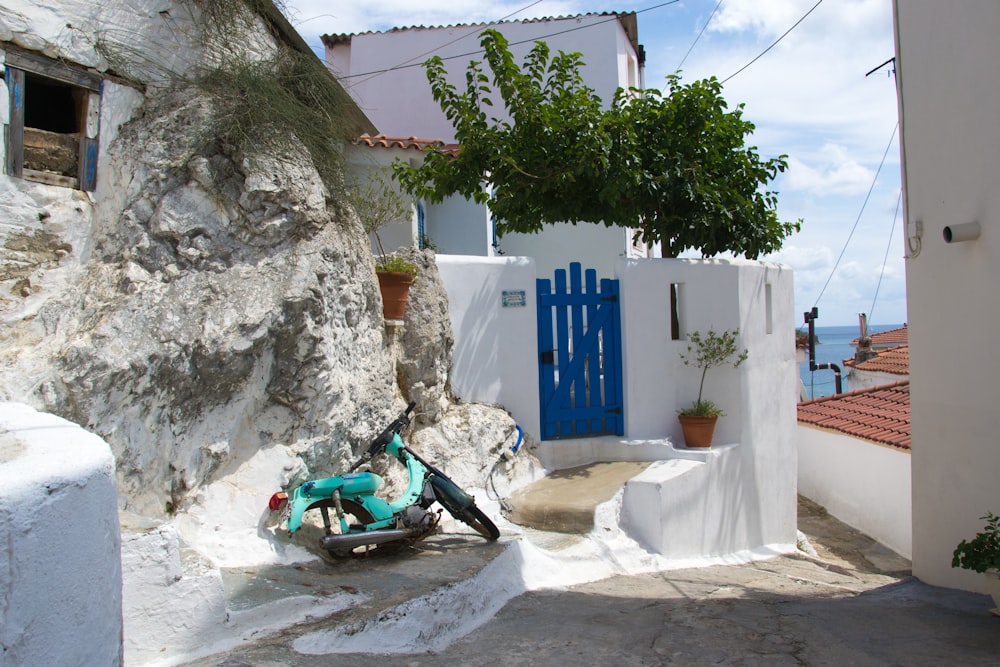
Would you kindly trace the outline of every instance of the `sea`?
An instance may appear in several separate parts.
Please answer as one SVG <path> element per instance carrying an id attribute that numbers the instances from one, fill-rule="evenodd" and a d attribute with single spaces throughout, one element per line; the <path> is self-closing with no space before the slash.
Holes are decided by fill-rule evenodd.
<path id="1" fill-rule="evenodd" d="M 841 370 L 843 392 L 850 391 L 849 385 L 843 360 L 854 356 L 855 348 L 849 343 L 860 336 L 859 325 L 847 326 L 815 326 L 816 342 L 816 364 L 835 363 Z M 800 376 L 808 398 L 818 398 L 835 394 L 835 375 L 833 370 L 827 369 L 810 372 L 808 360 L 800 364 Z M 901 324 L 868 325 L 869 334 L 903 327 Z M 803 325 L 803 331 L 808 329 Z"/>

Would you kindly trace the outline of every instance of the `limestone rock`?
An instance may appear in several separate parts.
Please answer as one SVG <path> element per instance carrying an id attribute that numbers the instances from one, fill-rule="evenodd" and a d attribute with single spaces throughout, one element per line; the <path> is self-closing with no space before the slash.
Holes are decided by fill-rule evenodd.
<path id="1" fill-rule="evenodd" d="M 403 253 L 406 259 L 419 267 L 420 271 L 411 289 L 400 340 L 400 349 L 397 365 L 400 386 L 409 399 L 417 402 L 417 422 L 421 424 L 438 422 L 449 406 L 450 392 L 448 382 L 454 338 L 450 324 L 447 294 L 436 265 L 433 252 L 410 250 Z"/>

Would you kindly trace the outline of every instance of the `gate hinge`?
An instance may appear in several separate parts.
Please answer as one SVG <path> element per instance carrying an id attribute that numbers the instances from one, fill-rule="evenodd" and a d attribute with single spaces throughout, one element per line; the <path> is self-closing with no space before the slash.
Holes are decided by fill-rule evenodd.
<path id="1" fill-rule="evenodd" d="M 614 295 L 606 297 L 601 297 L 601 301 L 616 302 L 618 301 L 618 297 L 617 295 Z"/>
<path id="2" fill-rule="evenodd" d="M 550 350 L 541 353 L 541 364 L 554 364 L 554 351 Z"/>
<path id="3" fill-rule="evenodd" d="M 622 409 L 620 406 L 615 408 L 606 410 L 605 411 L 606 414 L 620 414 L 622 413 Z"/>

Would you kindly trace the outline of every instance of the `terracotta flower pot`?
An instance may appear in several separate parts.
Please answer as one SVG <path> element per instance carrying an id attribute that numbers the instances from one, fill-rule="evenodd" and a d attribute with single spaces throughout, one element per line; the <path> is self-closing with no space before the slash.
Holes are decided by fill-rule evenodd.
<path id="1" fill-rule="evenodd" d="M 383 315 L 385 320 L 400 321 L 404 319 L 406 305 L 408 300 L 408 293 L 414 277 L 407 272 L 377 272 L 381 292 L 383 300 Z"/>
<path id="2" fill-rule="evenodd" d="M 686 446 L 691 447 L 710 447 L 712 443 L 715 427 L 718 417 L 716 416 L 705 417 L 684 415 L 679 415 L 678 418 L 680 422 Z"/>

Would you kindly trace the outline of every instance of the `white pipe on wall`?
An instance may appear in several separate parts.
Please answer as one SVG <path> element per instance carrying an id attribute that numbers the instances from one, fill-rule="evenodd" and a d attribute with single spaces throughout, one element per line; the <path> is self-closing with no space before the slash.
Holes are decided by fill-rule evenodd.
<path id="1" fill-rule="evenodd" d="M 981 231 L 981 225 L 977 222 L 970 222 L 956 225 L 945 226 L 943 229 L 943 236 L 946 243 L 954 243 L 975 240 L 979 238 Z"/>

